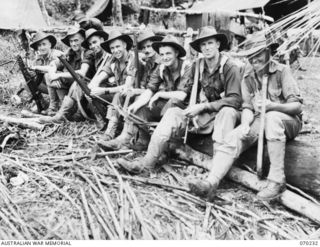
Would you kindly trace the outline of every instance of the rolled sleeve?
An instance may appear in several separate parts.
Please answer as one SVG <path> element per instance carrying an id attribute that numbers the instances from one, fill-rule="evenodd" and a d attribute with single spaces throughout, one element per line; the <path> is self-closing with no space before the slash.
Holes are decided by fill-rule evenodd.
<path id="1" fill-rule="evenodd" d="M 298 102 L 303 103 L 303 100 L 301 96 L 300 97 L 300 92 L 296 81 L 293 77 L 293 76 L 289 67 L 286 66 L 282 71 L 281 75 L 282 87 L 282 93 L 284 98 L 287 103 L 294 102 Z"/>
<path id="2" fill-rule="evenodd" d="M 90 50 L 88 50 L 84 52 L 84 57 L 83 55 L 82 63 L 88 64 L 89 66 L 93 68 L 94 66 L 94 53 Z"/>
<path id="3" fill-rule="evenodd" d="M 252 111 L 254 111 L 254 107 L 252 101 L 252 93 L 249 88 L 248 85 L 247 80 L 248 79 L 244 78 L 241 83 L 241 87 L 242 99 L 243 100 L 242 104 L 242 108 L 244 109 L 248 109 Z"/>
<path id="4" fill-rule="evenodd" d="M 151 90 L 154 94 L 155 93 L 158 91 L 161 84 L 163 80 L 162 79 L 160 76 L 160 66 L 158 66 L 158 68 L 151 74 L 149 83 L 147 84 L 147 88 Z"/>
<path id="5" fill-rule="evenodd" d="M 213 102 L 207 103 L 206 104 L 206 110 L 209 112 L 219 111 L 221 108 L 226 106 L 236 108 L 234 109 L 239 109 L 241 106 L 241 78 L 240 69 L 235 65 L 227 66 L 226 64 L 223 72 L 225 76 L 225 82 L 224 87 L 225 93 L 225 97 L 219 100 Z"/>

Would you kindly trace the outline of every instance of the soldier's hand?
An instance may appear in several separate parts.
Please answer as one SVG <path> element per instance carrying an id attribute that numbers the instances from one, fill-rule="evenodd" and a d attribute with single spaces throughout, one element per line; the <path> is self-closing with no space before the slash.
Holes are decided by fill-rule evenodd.
<path id="1" fill-rule="evenodd" d="M 50 85 L 51 83 L 51 87 L 60 89 L 62 86 L 62 85 L 61 81 L 57 80 L 53 81 L 51 81 Z"/>
<path id="2" fill-rule="evenodd" d="M 186 117 L 194 117 L 200 114 L 204 109 L 204 105 L 202 104 L 196 104 L 192 106 L 190 106 L 186 109 L 183 111 L 185 112 L 183 112 Z"/>
<path id="3" fill-rule="evenodd" d="M 134 113 L 139 109 L 137 104 L 134 103 L 130 105 L 127 110 L 129 113 Z"/>
<path id="4" fill-rule="evenodd" d="M 154 102 L 158 100 L 159 98 L 159 94 L 157 93 L 155 94 L 154 94 L 152 98 L 150 100 L 148 106 L 151 110 L 153 107 Z"/>

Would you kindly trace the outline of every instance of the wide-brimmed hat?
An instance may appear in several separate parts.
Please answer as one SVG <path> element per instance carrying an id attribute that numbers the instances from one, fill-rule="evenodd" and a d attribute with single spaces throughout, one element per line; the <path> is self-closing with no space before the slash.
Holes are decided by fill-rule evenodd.
<path id="1" fill-rule="evenodd" d="M 101 37 L 105 40 L 107 40 L 109 36 L 108 33 L 104 32 L 105 31 L 98 30 L 92 28 L 88 29 L 85 33 L 85 37 L 86 37 L 84 41 L 83 41 L 81 45 L 86 49 L 89 49 L 89 42 L 88 44 L 89 39 L 93 36 L 97 36 Z"/>
<path id="2" fill-rule="evenodd" d="M 60 40 L 66 45 L 70 47 L 70 43 L 69 38 L 74 35 L 78 33 L 84 37 L 84 38 L 86 37 L 85 34 L 85 30 L 77 27 L 73 27 L 69 28 L 67 33 L 65 37 Z"/>
<path id="3" fill-rule="evenodd" d="M 52 46 L 51 46 L 52 48 L 56 45 L 57 41 L 57 40 L 53 35 L 44 33 L 45 32 L 38 31 L 40 32 L 37 32 L 33 38 L 31 43 L 30 46 L 32 48 L 35 50 L 37 50 L 37 46 L 39 42 L 45 39 L 48 39 L 50 42 Z"/>
<path id="4" fill-rule="evenodd" d="M 200 32 L 199 38 L 198 38 L 190 43 L 190 46 L 196 51 L 201 53 L 200 45 L 201 43 L 202 42 L 210 38 L 214 38 L 220 42 L 219 52 L 227 48 L 228 46 L 228 39 L 226 35 L 221 33 L 218 33 L 214 27 L 210 26 L 206 26 L 202 28 Z"/>
<path id="5" fill-rule="evenodd" d="M 155 41 L 159 41 L 163 40 L 163 37 L 161 36 L 155 35 L 153 31 L 149 29 L 147 29 L 140 32 L 137 38 L 137 45 L 139 50 L 142 50 L 142 47 L 141 47 L 143 43 L 144 42 L 148 40 L 155 42 Z"/>
<path id="6" fill-rule="evenodd" d="M 272 40 L 268 41 L 266 37 L 264 32 L 258 32 L 247 36 L 247 38 L 243 43 L 243 49 L 237 53 L 237 56 L 241 56 L 245 57 L 247 56 L 251 56 L 269 47 L 270 47 L 271 50 L 276 50 L 279 46 L 279 44 Z"/>
<path id="7" fill-rule="evenodd" d="M 175 36 L 168 34 L 170 35 L 165 36 L 162 41 L 158 41 L 153 43 L 152 46 L 154 50 L 158 53 L 159 53 L 159 48 L 162 46 L 169 46 L 173 47 L 178 50 L 179 54 L 178 58 L 179 57 L 184 57 L 186 54 L 186 52 L 182 45 L 181 46 L 178 40 Z"/>
<path id="8" fill-rule="evenodd" d="M 127 45 L 126 49 L 129 51 L 132 47 L 133 45 L 133 41 L 129 35 L 123 34 L 120 31 L 116 30 L 112 30 L 110 33 L 109 39 L 106 41 L 102 43 L 101 42 L 101 47 L 107 52 L 111 54 L 110 45 L 111 42 L 118 39 L 123 40 Z"/>
<path id="9" fill-rule="evenodd" d="M 231 22 L 229 27 L 229 31 L 235 35 L 243 38 L 246 38 L 247 33 L 246 32 L 245 26 L 240 24 L 236 22 Z"/>

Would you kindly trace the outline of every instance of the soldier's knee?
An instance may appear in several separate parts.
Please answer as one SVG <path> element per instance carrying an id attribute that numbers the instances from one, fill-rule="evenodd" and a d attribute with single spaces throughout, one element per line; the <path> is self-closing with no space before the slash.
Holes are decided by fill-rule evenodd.
<path id="1" fill-rule="evenodd" d="M 284 140 L 286 139 L 285 134 L 285 127 L 283 123 L 282 119 L 279 113 L 275 111 L 271 111 L 266 113 L 265 124 L 265 131 L 266 139 L 269 140 Z"/>
<path id="2" fill-rule="evenodd" d="M 238 115 L 238 111 L 235 109 L 231 107 L 224 107 L 222 108 L 221 108 L 218 114 L 222 116 L 235 117 Z"/>

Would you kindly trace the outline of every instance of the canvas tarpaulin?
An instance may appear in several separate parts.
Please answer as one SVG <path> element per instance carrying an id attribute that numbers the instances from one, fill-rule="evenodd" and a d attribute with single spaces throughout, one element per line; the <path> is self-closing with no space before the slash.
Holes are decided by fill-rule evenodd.
<path id="1" fill-rule="evenodd" d="M 37 0 L 0 0 L 0 29 L 42 29 L 47 27 L 46 23 L 43 18 L 41 10 Z"/>
<path id="2" fill-rule="evenodd" d="M 204 0 L 203 2 L 199 2 L 194 4 L 192 8 L 189 9 L 193 11 L 207 12 L 211 12 L 215 10 L 234 11 L 256 8 L 260 7 L 264 7 L 270 0 Z"/>

